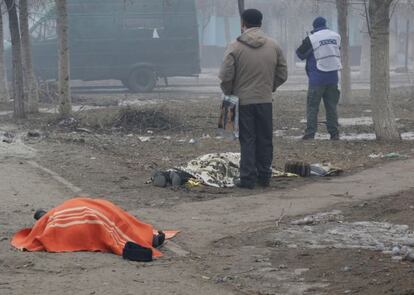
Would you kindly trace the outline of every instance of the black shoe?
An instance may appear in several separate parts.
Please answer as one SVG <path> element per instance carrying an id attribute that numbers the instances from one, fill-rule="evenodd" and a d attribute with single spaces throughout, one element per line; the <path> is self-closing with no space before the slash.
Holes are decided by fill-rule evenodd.
<path id="1" fill-rule="evenodd" d="M 153 252 L 151 248 L 146 248 L 139 245 L 133 242 L 128 241 L 125 245 L 123 251 L 122 256 L 124 259 L 138 262 L 151 262 L 153 259 Z"/>
<path id="2" fill-rule="evenodd" d="M 234 183 L 236 187 L 246 189 L 253 189 L 255 188 L 255 184 L 253 183 L 246 182 L 239 179 L 235 179 L 237 180 L 234 180 Z"/>
<path id="3" fill-rule="evenodd" d="M 152 246 L 155 248 L 157 248 L 161 246 L 165 241 L 165 235 L 162 231 L 158 231 L 158 234 L 153 236 Z"/>
<path id="4" fill-rule="evenodd" d="M 340 138 L 339 134 L 331 134 L 330 139 L 331 140 L 336 141 L 340 140 Z"/>
<path id="5" fill-rule="evenodd" d="M 158 171 L 153 175 L 152 181 L 154 186 L 164 188 L 169 184 L 171 184 L 171 181 L 170 176 L 168 172 Z"/>
<path id="6" fill-rule="evenodd" d="M 270 179 L 266 178 L 267 179 L 263 179 L 259 178 L 257 181 L 257 184 L 261 187 L 266 188 L 270 186 Z"/>
<path id="7" fill-rule="evenodd" d="M 34 215 L 34 219 L 37 220 L 38 220 L 42 217 L 48 212 L 44 211 L 46 210 L 40 209 L 36 211 Z"/>
<path id="8" fill-rule="evenodd" d="M 169 174 L 171 181 L 172 186 L 175 187 L 181 186 L 188 182 L 189 180 L 192 176 L 189 174 L 183 171 L 179 170 L 171 170 Z"/>
<path id="9" fill-rule="evenodd" d="M 313 134 L 305 134 L 302 138 L 302 140 L 313 140 L 315 137 L 315 135 Z"/>

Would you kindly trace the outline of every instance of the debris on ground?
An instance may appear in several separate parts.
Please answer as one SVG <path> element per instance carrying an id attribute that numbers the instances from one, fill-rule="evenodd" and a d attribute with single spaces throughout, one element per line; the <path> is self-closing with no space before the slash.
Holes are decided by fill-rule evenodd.
<path id="1" fill-rule="evenodd" d="M 371 159 L 384 159 L 382 158 L 391 159 L 404 159 L 408 157 L 405 155 L 403 155 L 397 152 L 392 152 L 390 153 L 385 154 L 381 153 L 376 153 L 378 154 L 373 153 L 368 156 Z"/>
<path id="2" fill-rule="evenodd" d="M 395 152 L 393 152 L 391 153 L 386 154 L 382 157 L 390 159 L 407 158 L 408 157 L 404 155 L 400 155 L 402 154 Z"/>
<path id="3" fill-rule="evenodd" d="M 31 131 L 28 131 L 27 136 L 33 138 L 37 138 L 41 136 L 41 133 L 39 131 L 35 130 Z"/>
<path id="4" fill-rule="evenodd" d="M 330 163 L 323 163 L 309 164 L 305 162 L 290 161 L 285 164 L 285 172 L 294 174 L 298 175 L 302 177 L 317 176 L 321 177 L 332 176 L 337 176 L 343 173 L 343 170 L 334 166 Z"/>
<path id="5" fill-rule="evenodd" d="M 142 142 L 149 142 L 151 139 L 151 137 L 147 136 L 138 136 L 138 139 Z"/>
<path id="6" fill-rule="evenodd" d="M 79 122 L 76 118 L 72 117 L 68 117 L 68 118 L 63 119 L 58 122 L 58 126 L 64 128 L 76 128 L 78 126 Z"/>
<path id="7" fill-rule="evenodd" d="M 338 176 L 343 173 L 343 170 L 334 166 L 330 163 L 326 163 L 322 164 L 318 163 L 316 164 L 312 164 L 310 165 L 311 175 L 314 176 L 326 177 L 327 176 Z"/>
<path id="8" fill-rule="evenodd" d="M 382 153 L 378 153 L 378 154 L 373 153 L 367 156 L 371 159 L 378 159 L 383 157 L 383 154 Z"/>
<path id="9" fill-rule="evenodd" d="M 152 130 L 168 130 L 174 128 L 178 128 L 180 124 L 178 119 L 170 113 L 164 109 L 159 107 L 157 108 L 147 108 L 139 109 L 128 106 L 119 110 L 119 114 L 114 118 L 113 126 L 122 128 L 126 130 L 136 130 L 141 132 L 145 132 L 145 130 L 148 134 L 152 134 L 155 132 Z"/>
<path id="10" fill-rule="evenodd" d="M 272 239 L 273 245 L 285 245 L 287 248 L 293 246 L 314 249 L 328 248 L 345 249 L 361 249 L 378 251 L 398 258 L 394 258 L 401 260 L 414 261 L 414 234 L 407 225 L 402 225 L 385 222 L 373 222 L 369 221 L 353 222 L 345 222 L 341 211 L 335 209 L 334 211 L 307 216 L 301 219 L 292 221 L 290 226 L 273 234 Z"/>
<path id="11" fill-rule="evenodd" d="M 306 163 L 307 162 L 290 161 L 285 164 L 284 172 L 285 171 L 286 173 L 290 173 L 298 175 L 302 177 L 309 177 L 311 174 L 311 169 L 310 164 Z"/>
<path id="12" fill-rule="evenodd" d="M 291 224 L 294 225 L 314 225 L 322 223 L 331 222 L 342 222 L 344 218 L 343 214 L 342 216 L 342 211 L 338 210 L 332 210 L 334 211 L 323 213 L 319 213 L 314 215 L 310 215 L 298 220 L 292 221 Z"/>
<path id="13" fill-rule="evenodd" d="M 76 128 L 77 133 L 78 132 L 89 133 L 89 134 L 93 132 L 89 129 L 85 128 Z"/>
<path id="14" fill-rule="evenodd" d="M 13 142 L 15 138 L 15 134 L 14 134 L 10 132 L 0 132 L 0 141 L 5 143 L 9 143 L 9 144 Z"/>

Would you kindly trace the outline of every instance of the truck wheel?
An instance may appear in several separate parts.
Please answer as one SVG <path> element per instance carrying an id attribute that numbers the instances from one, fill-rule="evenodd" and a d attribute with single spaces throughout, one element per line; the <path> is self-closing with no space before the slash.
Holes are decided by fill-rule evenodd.
<path id="1" fill-rule="evenodd" d="M 132 92 L 151 92 L 154 88 L 156 86 L 157 78 L 156 74 L 153 69 L 152 69 L 148 67 L 141 67 L 133 70 L 130 74 L 127 81 L 127 86 L 130 90 Z"/>

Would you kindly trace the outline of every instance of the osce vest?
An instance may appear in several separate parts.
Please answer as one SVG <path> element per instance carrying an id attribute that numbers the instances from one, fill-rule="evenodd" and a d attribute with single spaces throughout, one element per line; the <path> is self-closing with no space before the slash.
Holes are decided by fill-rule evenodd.
<path id="1" fill-rule="evenodd" d="M 340 35 L 333 31 L 326 29 L 316 32 L 309 36 L 310 40 L 312 44 L 314 54 L 317 64 L 318 70 L 325 72 L 337 71 L 342 69 L 340 50 L 341 43 L 341 39 Z"/>

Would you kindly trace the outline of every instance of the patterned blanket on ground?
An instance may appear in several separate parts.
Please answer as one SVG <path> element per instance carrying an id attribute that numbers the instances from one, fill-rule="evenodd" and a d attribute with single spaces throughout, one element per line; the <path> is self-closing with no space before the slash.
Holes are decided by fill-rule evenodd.
<path id="1" fill-rule="evenodd" d="M 221 153 L 207 154 L 199 157 L 191 161 L 184 167 L 179 167 L 178 170 L 184 171 L 208 186 L 222 188 L 227 188 L 234 187 L 234 179 L 239 178 L 240 173 L 239 170 L 240 160 L 241 156 L 240 153 L 232 153 Z M 298 176 L 293 174 L 287 174 L 279 171 L 273 170 L 273 177 L 287 177 Z"/>

